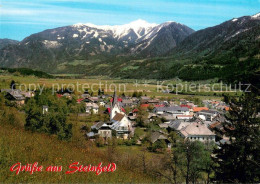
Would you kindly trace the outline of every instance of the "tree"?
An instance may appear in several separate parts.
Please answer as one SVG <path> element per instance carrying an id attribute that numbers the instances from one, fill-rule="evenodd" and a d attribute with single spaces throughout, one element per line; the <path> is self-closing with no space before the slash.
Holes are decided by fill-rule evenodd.
<path id="1" fill-rule="evenodd" d="M 13 79 L 10 84 L 10 88 L 12 89 L 16 89 L 16 83 Z"/>
<path id="2" fill-rule="evenodd" d="M 35 98 L 31 98 L 27 103 L 25 107 L 26 116 L 26 120 L 25 127 L 27 130 L 43 132 L 50 134 L 55 134 L 57 135 L 59 139 L 70 139 L 72 136 L 72 125 L 67 123 L 67 115 L 69 111 L 68 110 L 67 103 L 69 103 L 73 104 L 73 102 L 66 102 L 67 99 L 63 98 L 59 99 L 52 95 L 50 90 L 46 89 L 47 90 L 44 90 L 42 94 L 36 93 Z M 43 104 L 44 105 L 48 105 L 49 107 L 48 113 L 43 114 L 42 109 Z"/>
<path id="3" fill-rule="evenodd" d="M 155 152 L 162 152 L 167 146 L 166 142 L 163 140 L 157 140 L 155 143 L 151 144 L 152 145 L 148 148 L 152 151 Z"/>
<path id="4" fill-rule="evenodd" d="M 104 90 L 103 90 L 99 88 L 98 91 L 98 96 L 104 95 Z"/>
<path id="5" fill-rule="evenodd" d="M 132 95 L 132 97 L 137 97 L 138 95 L 138 94 L 135 90 Z"/>
<path id="6" fill-rule="evenodd" d="M 145 126 L 145 120 L 147 120 L 148 113 L 145 108 L 139 107 L 138 110 L 137 118 L 136 121 L 138 126 L 143 127 Z"/>
<path id="7" fill-rule="evenodd" d="M 254 93 L 246 93 L 238 99 L 232 98 L 229 103 L 230 107 L 230 111 L 226 116 L 227 121 L 224 123 L 225 135 L 229 138 L 230 144 L 221 144 L 219 149 L 214 149 L 214 154 L 216 155 L 214 159 L 217 164 L 216 171 L 216 181 L 226 183 L 236 182 L 239 183 L 258 183 L 260 179 L 260 128 L 259 130 L 260 119 L 257 115 L 260 109 L 259 104 L 259 97 Z"/>
<path id="8" fill-rule="evenodd" d="M 192 141 L 186 140 L 185 139 L 184 144 L 181 145 L 184 155 L 184 165 L 186 172 L 185 176 L 186 182 L 187 184 L 191 182 L 194 183 L 201 177 L 201 172 L 205 163 L 205 158 L 201 157 L 201 155 L 205 155 L 206 154 L 206 150 L 203 144 L 204 143 L 202 143 L 198 141 Z"/>

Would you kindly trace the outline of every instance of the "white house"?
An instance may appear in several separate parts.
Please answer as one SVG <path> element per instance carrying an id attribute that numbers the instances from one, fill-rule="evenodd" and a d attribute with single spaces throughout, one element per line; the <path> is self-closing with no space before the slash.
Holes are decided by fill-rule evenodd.
<path id="1" fill-rule="evenodd" d="M 127 117 L 125 113 L 123 112 L 121 107 L 118 102 L 116 92 L 114 92 L 113 100 L 111 105 L 110 114 L 110 123 L 113 124 L 109 127 L 112 127 L 110 128 L 116 131 L 116 135 L 119 139 L 120 138 L 126 139 L 130 137 L 133 131 L 131 122 Z"/>
<path id="2" fill-rule="evenodd" d="M 100 137 L 107 138 L 111 138 L 112 136 L 112 130 L 110 126 L 103 122 L 99 122 L 95 124 L 96 125 L 91 126 L 91 129 L 93 133 L 99 135 Z"/>
<path id="3" fill-rule="evenodd" d="M 91 103 L 86 103 L 86 113 L 90 114 L 92 110 L 93 114 L 97 114 L 99 111 L 99 106 L 95 103 L 89 102 Z"/>
<path id="4" fill-rule="evenodd" d="M 43 114 L 47 113 L 49 108 L 48 106 L 44 105 L 42 109 L 43 109 Z"/>
<path id="5" fill-rule="evenodd" d="M 186 107 L 175 106 L 171 106 L 169 107 L 158 107 L 154 108 L 154 113 L 158 114 L 156 115 L 161 115 L 165 113 L 171 114 L 175 119 L 177 115 L 190 115 L 189 109 Z"/>
<path id="6" fill-rule="evenodd" d="M 126 139 L 130 137 L 133 130 L 132 127 L 131 121 L 127 118 L 125 114 L 119 113 L 117 113 L 111 121 L 112 121 L 111 129 L 112 129 L 116 131 L 116 135 L 119 139 L 120 138 Z"/>
<path id="7" fill-rule="evenodd" d="M 198 114 L 200 117 L 204 117 L 205 119 L 205 120 L 209 121 L 213 121 L 211 120 L 219 114 L 218 111 L 214 110 L 200 110 L 202 111 L 198 112 Z"/>
<path id="8" fill-rule="evenodd" d="M 178 115 L 177 114 L 176 119 L 183 120 L 189 120 L 193 118 L 193 115 Z"/>

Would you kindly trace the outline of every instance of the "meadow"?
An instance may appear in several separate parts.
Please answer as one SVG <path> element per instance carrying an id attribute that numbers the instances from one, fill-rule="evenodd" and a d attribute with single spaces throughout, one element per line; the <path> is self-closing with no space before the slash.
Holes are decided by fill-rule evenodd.
<path id="1" fill-rule="evenodd" d="M 217 82 L 213 80 L 190 82 L 183 81 L 176 79 L 162 81 L 150 80 L 121 79 L 113 79 L 102 76 L 94 77 L 90 77 L 67 75 L 57 75 L 56 78 L 40 78 L 33 76 L 9 75 L 0 75 L 0 89 L 6 88 L 10 88 L 10 83 L 13 79 L 17 83 L 18 89 L 20 84 L 21 90 L 29 89 L 29 84 L 32 84 L 31 88 L 34 89 L 34 84 L 37 87 L 54 88 L 56 89 L 67 88 L 67 87 L 76 89 L 76 94 L 80 94 L 84 92 L 84 88 L 94 92 L 93 94 L 97 96 L 98 89 L 104 89 L 104 92 L 111 95 L 116 87 L 118 94 L 132 95 L 132 93 L 136 91 L 148 96 L 152 97 L 165 98 L 170 98 L 178 100 L 184 98 L 193 98 L 195 97 L 205 101 L 205 99 L 212 100 L 210 99 L 218 100 L 222 99 L 223 94 L 228 94 L 232 96 L 238 96 L 243 93 L 238 90 L 235 91 L 234 86 L 231 86 Z M 167 91 L 173 91 L 172 93 L 168 93 Z"/>
<path id="2" fill-rule="evenodd" d="M 159 182 L 158 178 L 154 177 L 153 175 L 144 173 L 142 159 L 143 151 L 141 146 L 117 146 L 113 148 L 107 146 L 99 148 L 91 141 L 86 140 L 83 134 L 79 131 L 80 123 L 73 122 L 73 137 L 68 141 L 63 141 L 58 139 L 57 136 L 36 132 L 27 131 L 24 129 L 25 117 L 23 113 L 18 111 L 15 108 L 6 107 L 0 109 L 0 167 L 0 182 L 9 183 L 66 183 L 77 183 L 81 182 L 98 183 L 126 183 L 148 183 Z M 95 172 L 81 173 L 77 172 L 72 174 L 65 174 L 66 171 L 70 170 L 69 165 L 75 162 L 78 162 L 83 165 L 97 165 L 102 162 L 104 166 L 110 163 L 115 163 L 117 167 L 116 171 L 107 173 L 104 172 L 97 176 Z M 62 166 L 62 172 L 49 172 L 45 171 L 41 172 L 35 172 L 31 174 L 28 172 L 20 172 L 19 175 L 10 171 L 11 166 L 19 162 L 24 166 L 28 163 L 32 164 L 36 162 L 45 169 L 49 166 Z M 152 153 L 147 153 L 146 160 L 152 164 L 162 156 Z M 5 111 L 5 115 L 1 113 Z"/>

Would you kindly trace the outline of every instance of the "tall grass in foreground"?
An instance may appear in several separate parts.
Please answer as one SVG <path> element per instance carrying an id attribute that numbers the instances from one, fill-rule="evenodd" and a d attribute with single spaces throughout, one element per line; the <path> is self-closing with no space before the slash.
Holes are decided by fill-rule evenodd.
<path id="1" fill-rule="evenodd" d="M 155 180 L 142 173 L 135 169 L 131 170 L 118 163 L 117 170 L 112 173 L 103 173 L 98 176 L 93 173 L 76 173 L 66 176 L 65 171 L 69 170 L 68 166 L 73 162 L 77 161 L 84 165 L 93 164 L 93 165 L 102 162 L 107 165 L 107 149 L 99 149 L 87 142 L 84 149 L 81 145 L 81 147 L 75 146 L 73 142 L 67 142 L 58 140 L 55 136 L 51 136 L 39 133 L 31 133 L 30 131 L 26 131 L 21 127 L 16 127 L 1 122 L 0 127 L 0 182 L 11 183 L 24 182 L 28 183 L 29 182 L 37 183 L 41 182 L 48 183 L 89 183 L 133 183 L 148 183 L 155 182 Z M 10 171 L 10 167 L 17 162 L 24 164 L 37 162 L 45 168 L 50 165 L 63 165 L 63 172 L 45 172 L 47 171 L 31 174 L 22 172 L 18 175 Z"/>

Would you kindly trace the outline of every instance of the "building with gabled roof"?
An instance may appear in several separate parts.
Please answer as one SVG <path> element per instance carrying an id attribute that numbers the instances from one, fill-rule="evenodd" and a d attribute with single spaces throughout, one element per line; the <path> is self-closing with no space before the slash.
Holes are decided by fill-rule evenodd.
<path id="1" fill-rule="evenodd" d="M 187 122 L 179 120 L 174 120 L 176 121 L 171 121 L 169 125 L 169 129 L 170 128 L 176 131 L 180 131 L 181 130 L 187 126 L 190 125 L 190 122 Z"/>
<path id="2" fill-rule="evenodd" d="M 157 142 L 158 141 L 164 141 L 168 148 L 171 148 L 171 143 L 168 139 L 168 135 L 160 131 L 156 131 L 152 133 L 150 139 L 151 144 L 153 144 Z"/>
<path id="3" fill-rule="evenodd" d="M 18 105 L 23 105 L 25 102 L 25 97 L 22 95 L 20 90 L 11 90 L 6 92 L 8 93 L 5 95 L 5 98 L 11 101 L 17 102 L 15 103 Z"/>
<path id="4" fill-rule="evenodd" d="M 111 103 L 110 115 L 110 119 L 111 129 L 115 130 L 116 132 L 116 136 L 119 138 L 127 139 L 128 138 L 132 135 L 133 130 L 131 121 L 127 118 L 126 114 L 123 112 L 122 108 L 119 103 L 117 99 L 116 90 L 114 93 L 113 100 Z"/>
<path id="5" fill-rule="evenodd" d="M 193 123 L 192 123 L 180 130 L 180 135 L 185 138 L 187 138 L 193 141 L 199 141 L 203 142 L 210 141 L 214 141 L 215 143 L 215 137 L 216 135 L 210 130 L 208 128 L 205 124 L 200 123 L 196 122 L 195 122 Z"/>
<path id="6" fill-rule="evenodd" d="M 111 138 L 112 136 L 112 130 L 111 128 L 107 123 L 103 122 L 99 122 L 95 124 L 96 125 L 91 126 L 91 129 L 94 134 L 104 138 Z"/>
<path id="7" fill-rule="evenodd" d="M 119 139 L 120 138 L 126 139 L 130 137 L 133 130 L 131 121 L 130 121 L 124 113 L 117 113 L 111 121 L 112 122 L 111 129 L 115 130 L 116 131 L 116 135 Z"/>
<path id="8" fill-rule="evenodd" d="M 123 113 L 122 108 L 119 104 L 118 99 L 116 92 L 117 91 L 114 91 L 113 100 L 111 101 L 110 116 L 110 120 L 112 120 L 117 113 Z"/>

